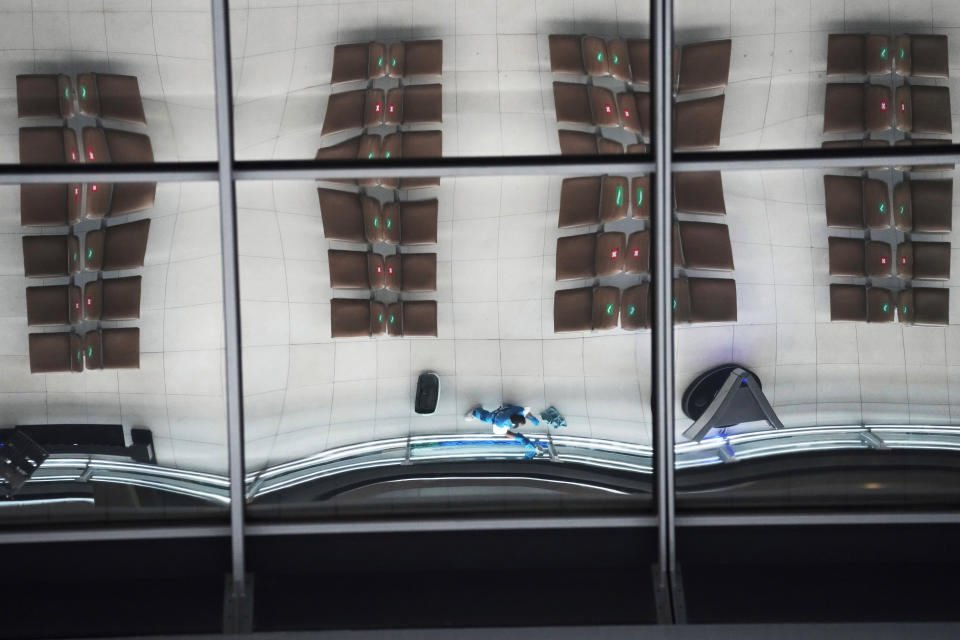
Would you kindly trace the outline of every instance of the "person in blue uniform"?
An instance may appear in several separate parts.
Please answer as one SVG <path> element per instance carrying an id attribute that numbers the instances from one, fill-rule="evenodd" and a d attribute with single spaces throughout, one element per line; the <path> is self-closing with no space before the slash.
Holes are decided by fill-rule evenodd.
<path id="1" fill-rule="evenodd" d="M 539 453 L 547 453 L 542 447 L 519 432 L 528 422 L 535 426 L 539 426 L 541 421 L 534 415 L 529 407 L 522 407 L 514 405 L 503 405 L 492 411 L 487 411 L 481 406 L 477 406 L 465 415 L 465 420 L 469 422 L 476 420 L 492 425 L 494 434 L 504 436 L 513 437 L 523 443 L 527 449 L 526 457 L 530 458 Z"/>

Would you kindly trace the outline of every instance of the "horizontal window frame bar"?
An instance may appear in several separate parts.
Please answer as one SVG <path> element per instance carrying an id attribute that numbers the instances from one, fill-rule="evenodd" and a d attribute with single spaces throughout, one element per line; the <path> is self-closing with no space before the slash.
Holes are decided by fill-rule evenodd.
<path id="1" fill-rule="evenodd" d="M 219 537 L 228 538 L 230 534 L 230 527 L 228 523 L 221 524 L 199 525 L 187 524 L 183 526 L 171 525 L 156 526 L 102 527 L 89 526 L 81 528 L 59 528 L 47 530 L 27 529 L 8 531 L 0 531 L 0 545 L 11 544 L 75 542 L 126 540 L 132 540 L 204 538 Z"/>
<path id="2" fill-rule="evenodd" d="M 550 175 L 567 176 L 612 173 L 644 174 L 653 172 L 655 164 L 649 153 L 618 156 L 581 156 L 453 157 L 422 159 L 327 161 L 305 160 L 233 161 L 233 176 L 238 181 L 271 180 L 314 180 L 377 177 L 455 177 L 511 175 Z M 674 172 L 759 170 L 860 168 L 879 165 L 908 165 L 960 164 L 960 143 L 939 147 L 913 147 L 909 148 L 758 150 L 697 152 L 674 152 L 671 165 Z M 218 162 L 200 162 L 115 165 L 54 165 L 48 166 L 9 164 L 0 165 L 0 184 L 103 182 L 167 182 L 216 181 L 218 177 Z"/>
<path id="3" fill-rule="evenodd" d="M 801 513 L 743 513 L 711 514 L 677 514 L 676 519 L 677 527 L 766 526 L 770 525 L 783 526 L 806 525 L 811 526 L 870 525 L 960 524 L 960 511 L 906 511 L 858 512 L 846 513 L 809 511 Z"/>

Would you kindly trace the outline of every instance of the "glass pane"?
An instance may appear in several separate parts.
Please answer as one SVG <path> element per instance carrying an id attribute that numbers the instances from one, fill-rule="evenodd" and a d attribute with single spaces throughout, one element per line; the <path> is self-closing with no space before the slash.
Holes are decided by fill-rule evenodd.
<path id="1" fill-rule="evenodd" d="M 380 3 L 338 0 L 313 6 L 262 8 L 232 0 L 230 14 L 234 65 L 236 156 L 241 159 L 294 158 L 353 158 L 531 155 L 566 153 L 623 153 L 626 146 L 649 139 L 649 24 L 647 1 L 563 2 L 528 0 L 418 0 Z"/>
<path id="2" fill-rule="evenodd" d="M 210 3 L 205 0 L 181 0 L 175 3 L 158 3 L 110 0 L 94 2 L 7 2 L 3 8 L 4 37 L 0 39 L 0 163 L 142 162 L 216 159 L 216 153 Z M 56 129 L 70 141 L 56 145 Z M 132 138 L 115 132 L 132 132 L 134 144 L 123 144 Z"/>
<path id="3" fill-rule="evenodd" d="M 0 452 L 0 526 L 66 521 L 120 521 L 225 516 L 228 494 L 223 372 L 221 270 L 218 195 L 216 183 L 102 183 L 77 185 L 0 186 L 3 211 L 20 213 L 6 216 L 0 227 L 0 285 L 4 302 L 0 310 Z"/>
<path id="4" fill-rule="evenodd" d="M 950 165 L 846 170 L 811 170 L 677 174 L 675 244 L 676 270 L 677 498 L 680 508 L 957 505 L 958 396 L 954 387 L 958 322 L 953 219 L 957 213 L 956 171 Z"/>
<path id="5" fill-rule="evenodd" d="M 950 3 L 896 2 L 869 0 L 858 2 L 812 2 L 808 0 L 758 0 L 750 2 L 716 2 L 712 0 L 676 0 L 675 5 L 676 80 L 676 149 L 695 150 L 789 149 L 793 148 L 914 146 L 950 144 L 957 108 L 951 108 L 950 70 L 960 64 L 960 51 L 952 43 L 958 21 Z"/>
<path id="6" fill-rule="evenodd" d="M 432 187 L 396 191 L 379 186 L 305 182 L 245 183 L 238 185 L 247 472 L 252 517 L 290 518 L 360 514 L 504 511 L 570 512 L 581 509 L 649 509 L 651 484 L 649 288 L 648 181 L 604 176 L 570 178 L 517 175 L 486 178 L 442 178 Z"/>

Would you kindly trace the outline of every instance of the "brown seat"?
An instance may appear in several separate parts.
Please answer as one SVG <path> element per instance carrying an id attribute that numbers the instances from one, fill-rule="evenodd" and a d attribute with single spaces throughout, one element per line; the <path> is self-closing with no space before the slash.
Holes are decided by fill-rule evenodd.
<path id="1" fill-rule="evenodd" d="M 345 299 L 333 298 L 331 302 L 331 334 L 333 338 L 380 335 L 385 332 L 387 321 L 386 308 L 384 304 L 366 299 Z"/>
<path id="2" fill-rule="evenodd" d="M 107 271 L 143 267 L 150 224 L 150 218 L 137 221 L 112 226 L 87 232 L 84 238 L 84 268 L 88 271 Z"/>
<path id="3" fill-rule="evenodd" d="M 394 43 L 390 47 L 390 58 L 388 70 L 389 76 L 395 78 L 407 78 L 421 76 L 442 76 L 442 39 L 433 40 L 419 40 Z"/>
<path id="4" fill-rule="evenodd" d="M 89 282 L 84 286 L 83 299 L 83 311 L 84 319 L 94 321 L 132 320 L 140 318 L 141 282 L 141 276 L 101 279 Z"/>
<path id="5" fill-rule="evenodd" d="M 323 160 L 339 160 L 372 159 L 381 157 L 382 138 L 378 135 L 372 134 L 364 134 L 330 146 L 318 148 L 314 159 Z"/>
<path id="6" fill-rule="evenodd" d="M 632 178 L 631 183 L 631 214 L 633 218 L 647 220 L 650 218 L 650 176 L 645 175 Z"/>
<path id="7" fill-rule="evenodd" d="M 442 131 L 415 131 L 413 132 L 400 132 L 387 135 L 383 139 L 384 158 L 438 158 L 442 156 Z M 381 179 L 380 183 L 387 188 L 409 189 L 436 186 L 440 184 L 440 177 L 406 177 L 398 179 Z"/>
<path id="8" fill-rule="evenodd" d="M 338 45 L 334 47 L 334 55 L 331 79 L 331 84 L 336 84 L 354 81 L 364 81 L 384 77 L 387 72 L 387 64 L 388 64 L 386 47 L 382 43 L 369 42 Z"/>
<path id="9" fill-rule="evenodd" d="M 408 246 L 436 244 L 438 237 L 438 219 L 439 203 L 436 198 L 431 200 L 390 202 L 384 203 L 382 210 L 383 225 L 384 231 L 383 241 L 389 244 Z"/>
<path id="10" fill-rule="evenodd" d="M 873 241 L 866 241 L 856 238 L 828 237 L 829 255 L 829 272 L 830 276 L 873 277 L 888 277 L 892 275 L 892 266 L 893 260 L 891 248 L 888 243 Z"/>
<path id="11" fill-rule="evenodd" d="M 894 218 L 897 230 L 910 231 L 920 233 L 949 233 L 952 229 L 952 195 L 953 179 L 942 180 L 905 180 L 894 187 Z"/>
<path id="12" fill-rule="evenodd" d="M 687 151 L 716 149 L 719 145 L 724 104 L 724 95 L 682 102 L 674 104 L 674 117 L 673 128 L 676 150 L 683 150 Z"/>
<path id="13" fill-rule="evenodd" d="M 943 139 L 929 138 L 915 138 L 904 139 L 894 142 L 894 147 L 931 146 L 941 146 L 949 142 Z M 955 166 L 952 162 L 942 164 L 903 165 L 895 167 L 896 170 L 908 172 L 952 170 Z"/>
<path id="14" fill-rule="evenodd" d="M 651 324 L 651 294 L 649 284 L 643 283 L 625 289 L 622 294 L 620 313 L 620 326 L 625 330 L 636 330 L 650 328 Z"/>
<path id="15" fill-rule="evenodd" d="M 74 94 L 69 76 L 64 75 L 44 74 L 26 74 L 16 76 L 18 117 L 23 118 L 43 117 L 48 118 L 65 119 L 74 117 Z"/>
<path id="16" fill-rule="evenodd" d="M 79 239 L 73 235 L 43 235 L 39 236 L 23 236 L 22 240 L 24 260 L 24 271 L 26 277 L 54 277 L 72 275 L 79 273 L 80 267 Z"/>
<path id="17" fill-rule="evenodd" d="M 626 218 L 630 209 L 629 194 L 629 183 L 626 177 L 604 175 L 601 182 L 601 196 L 599 206 L 599 218 L 602 223 L 611 222 Z"/>
<path id="18" fill-rule="evenodd" d="M 386 275 L 383 256 L 370 252 L 329 249 L 328 254 L 328 262 L 331 288 L 338 289 L 382 289 L 385 285 Z"/>
<path id="19" fill-rule="evenodd" d="M 81 186 L 77 184 L 21 184 L 20 189 L 20 212 L 21 226 L 63 226 L 77 224 L 81 218 Z"/>
<path id="20" fill-rule="evenodd" d="M 82 131 L 85 161 L 94 163 L 149 164 L 155 161 L 149 137 L 143 134 L 111 129 L 85 127 Z M 97 219 L 106 216 L 114 216 L 123 215 L 151 208 L 155 202 L 156 182 L 141 183 L 92 183 L 87 186 L 86 218 Z"/>
<path id="21" fill-rule="evenodd" d="M 722 270 L 729 271 L 734 269 L 732 250 L 728 227 L 724 224 L 702 222 L 683 221 L 679 223 L 679 235 L 684 267 L 691 269 Z"/>
<path id="22" fill-rule="evenodd" d="M 912 325 L 922 325 L 945 326 L 949 324 L 949 288 L 919 288 L 915 287 L 900 291 L 897 310 L 898 318 L 901 323 Z"/>
<path id="23" fill-rule="evenodd" d="M 706 171 L 702 172 L 677 172 L 673 174 L 675 210 L 690 213 L 725 215 L 725 203 L 721 173 L 717 171 Z"/>
<path id="24" fill-rule="evenodd" d="M 826 220 L 828 227 L 836 228 L 871 229 L 887 229 L 892 225 L 887 183 L 880 180 L 848 176 L 824 175 Z"/>
<path id="25" fill-rule="evenodd" d="M 552 73 L 562 73 L 582 75 L 586 74 L 583 62 L 583 56 L 581 44 L 581 37 L 577 35 L 568 35 L 550 34 L 548 40 Z"/>
<path id="26" fill-rule="evenodd" d="M 581 41 L 583 64 L 587 74 L 591 76 L 604 76 L 609 75 L 609 59 L 605 41 L 601 38 L 596 36 L 584 36 Z"/>
<path id="27" fill-rule="evenodd" d="M 597 125 L 605 127 L 614 127 L 619 125 L 619 120 L 616 103 L 612 92 L 604 88 L 574 83 L 554 82 L 553 87 L 557 121 L 561 123 L 568 123 L 588 125 Z"/>
<path id="28" fill-rule="evenodd" d="M 80 162 L 76 136 L 72 129 L 65 127 L 24 127 L 19 129 L 19 160 L 21 164 L 66 164 Z"/>
<path id="29" fill-rule="evenodd" d="M 437 312 L 437 301 L 429 300 L 427 301 L 406 301 L 390 305 L 389 313 L 394 322 L 388 325 L 388 334 L 395 336 L 417 336 L 436 337 L 438 329 Z"/>
<path id="30" fill-rule="evenodd" d="M 385 285 L 388 290 L 400 292 L 432 292 L 437 290 L 437 253 L 414 253 L 412 254 L 398 254 L 387 256 L 385 260 L 386 278 Z"/>
<path id="31" fill-rule="evenodd" d="M 325 135 L 355 129 L 360 129 L 377 126 L 384 123 L 387 108 L 385 102 L 385 95 L 383 89 L 362 89 L 331 94 L 328 99 L 327 108 L 324 118 L 321 135 Z"/>
<path id="32" fill-rule="evenodd" d="M 29 335 L 29 357 L 31 373 L 82 372 L 84 364 L 83 358 L 84 348 L 82 337 L 71 332 L 60 333 L 38 333 Z"/>
<path id="33" fill-rule="evenodd" d="M 621 232 L 602 232 L 594 234 L 588 234 L 558 238 L 556 264 L 556 280 L 563 280 L 587 278 L 598 276 L 607 276 L 622 272 L 627 262 L 626 249 L 626 235 Z"/>
<path id="34" fill-rule="evenodd" d="M 890 73 L 893 56 L 890 47 L 890 41 L 887 35 L 843 33 L 844 34 L 830 34 L 828 38 L 827 61 L 827 76 L 844 75 L 867 75 L 886 74 Z"/>
<path id="35" fill-rule="evenodd" d="M 81 114 L 90 117 L 139 124 L 146 124 L 146 120 L 137 78 L 133 76 L 112 74 L 90 73 L 80 73 L 77 77 L 79 110 Z"/>
<path id="36" fill-rule="evenodd" d="M 689 297 L 689 322 L 694 323 L 725 322 L 737 322 L 737 312 L 736 285 L 733 279 L 703 278 L 686 278 L 685 282 Z"/>
<path id="37" fill-rule="evenodd" d="M 906 84 L 897 88 L 896 95 L 896 125 L 899 130 L 905 132 L 923 134 L 952 134 L 952 123 L 949 88 L 945 87 L 910 85 Z"/>
<path id="38" fill-rule="evenodd" d="M 634 84 L 643 85 L 649 85 L 651 78 L 651 63 L 650 44 L 648 39 L 627 39 L 627 45 L 630 62 L 631 80 Z"/>
<path id="39" fill-rule="evenodd" d="M 79 286 L 57 285 L 51 286 L 27 287 L 26 292 L 27 322 L 28 326 L 63 325 L 79 324 L 82 320 L 81 303 L 81 294 Z"/>
<path id="40" fill-rule="evenodd" d="M 623 129 L 648 139 L 651 134 L 651 123 L 650 94 L 644 93 L 625 92 L 617 94 L 617 103 L 619 122 Z"/>
<path id="41" fill-rule="evenodd" d="M 599 224 L 599 208 L 603 183 L 603 176 L 586 176 L 562 179 L 559 210 L 558 227 L 563 228 L 595 224 Z"/>
<path id="42" fill-rule="evenodd" d="M 830 299 L 831 321 L 880 322 L 892 322 L 894 318 L 893 307 L 893 293 L 888 289 L 876 287 L 866 287 L 862 285 L 852 285 L 830 284 Z"/>
<path id="43" fill-rule="evenodd" d="M 636 231 L 630 234 L 627 241 L 624 271 L 630 274 L 645 274 L 650 272 L 650 232 L 646 230 L 642 231 Z"/>
<path id="44" fill-rule="evenodd" d="M 87 370 L 104 369 L 139 369 L 140 357 L 140 343 L 139 328 L 130 328 L 104 329 L 91 331 L 85 334 L 85 362 Z"/>
<path id="45" fill-rule="evenodd" d="M 846 133 L 862 134 L 868 132 L 883 132 L 893 127 L 893 102 L 891 90 L 887 87 L 878 85 L 849 83 L 832 83 L 826 85 L 823 134 Z"/>
<path id="46" fill-rule="evenodd" d="M 923 34 L 899 35 L 896 40 L 896 49 L 894 58 L 896 74 L 909 77 L 947 78 L 949 74 L 949 60 L 948 39 L 946 35 Z"/>
<path id="47" fill-rule="evenodd" d="M 730 63 L 732 41 L 728 39 L 683 45 L 680 49 L 678 71 L 673 72 L 679 75 L 676 85 L 676 94 L 684 94 L 698 91 L 723 88 L 727 85 Z"/>
<path id="48" fill-rule="evenodd" d="M 442 124 L 442 84 L 424 84 L 390 89 L 386 97 L 386 105 L 384 109 L 384 123 L 390 125 L 417 124 Z"/>
<path id="49" fill-rule="evenodd" d="M 379 207 L 374 199 L 367 196 L 332 189 L 318 188 L 318 195 L 325 238 L 360 243 L 368 242 L 373 243 L 380 241 L 382 237 L 382 225 Z"/>
<path id="50" fill-rule="evenodd" d="M 620 154 L 624 152 L 622 143 L 602 137 L 598 137 L 594 134 L 585 132 L 565 130 L 558 130 L 560 150 L 562 155 L 597 155 Z"/>
<path id="51" fill-rule="evenodd" d="M 629 48 L 625 39 L 614 38 L 606 40 L 606 46 L 608 57 L 608 69 L 611 76 L 623 82 L 629 82 L 631 79 Z"/>
<path id="52" fill-rule="evenodd" d="M 617 326 L 620 306 L 620 290 L 614 287 L 603 286 L 601 287 L 588 287 L 555 291 L 554 303 L 554 332 L 561 332 L 610 329 Z"/>
<path id="53" fill-rule="evenodd" d="M 900 277 L 906 279 L 929 280 L 949 280 L 950 276 L 951 254 L 951 244 L 946 242 L 905 242 L 898 245 L 897 250 L 897 270 Z"/>

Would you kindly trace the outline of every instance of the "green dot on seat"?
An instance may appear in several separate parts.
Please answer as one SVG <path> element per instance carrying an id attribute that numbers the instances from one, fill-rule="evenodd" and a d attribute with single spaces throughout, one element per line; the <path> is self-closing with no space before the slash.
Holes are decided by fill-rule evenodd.
<path id="1" fill-rule="evenodd" d="M 614 310 L 614 306 L 611 302 L 606 305 L 606 314 L 608 315 L 612 315 Z"/>
<path id="2" fill-rule="evenodd" d="M 881 309 L 883 313 L 888 313 L 889 311 L 889 303 L 883 303 Z"/>
<path id="3" fill-rule="evenodd" d="M 93 256 L 94 252 L 92 248 L 91 248 L 87 250 L 87 259 L 91 259 Z"/>
<path id="4" fill-rule="evenodd" d="M 634 316 L 636 313 L 636 306 L 632 304 L 628 306 L 628 316 Z"/>
<path id="5" fill-rule="evenodd" d="M 888 48 L 886 47 L 882 47 L 880 51 L 880 55 L 881 59 L 887 59 L 888 55 Z"/>
<path id="6" fill-rule="evenodd" d="M 596 58 L 597 60 L 602 62 L 604 59 L 603 53 L 598 51 L 596 54 Z"/>
<path id="7" fill-rule="evenodd" d="M 92 346 L 88 346 L 87 349 L 87 355 L 88 357 L 92 357 L 93 353 L 93 348 Z"/>

